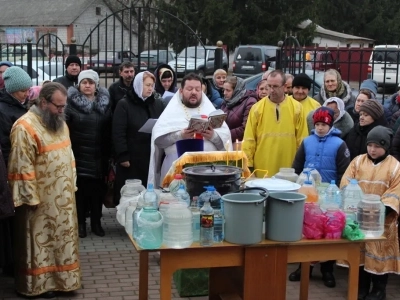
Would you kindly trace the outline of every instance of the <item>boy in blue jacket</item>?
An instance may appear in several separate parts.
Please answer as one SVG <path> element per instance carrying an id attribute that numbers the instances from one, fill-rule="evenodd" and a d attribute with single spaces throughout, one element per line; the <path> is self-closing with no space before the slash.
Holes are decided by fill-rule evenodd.
<path id="1" fill-rule="evenodd" d="M 341 131 L 333 127 L 334 115 L 334 111 L 328 107 L 320 107 L 314 112 L 313 117 L 314 128 L 311 135 L 304 139 L 297 152 L 292 166 L 299 175 L 305 167 L 312 164 L 321 175 L 322 182 L 330 183 L 332 179 L 339 184 L 342 177 L 350 163 L 350 153 L 346 144 L 340 137 Z M 333 274 L 333 266 L 335 261 L 329 261 L 321 263 L 321 270 L 322 276 L 325 286 L 330 287 L 335 287 L 336 283 Z M 301 272 L 300 267 L 288 276 L 290 281 L 299 281 Z"/>

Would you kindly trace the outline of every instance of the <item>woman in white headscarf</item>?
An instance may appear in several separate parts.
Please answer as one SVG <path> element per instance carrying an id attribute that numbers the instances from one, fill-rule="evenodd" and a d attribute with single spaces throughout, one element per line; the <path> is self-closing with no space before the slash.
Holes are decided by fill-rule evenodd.
<path id="1" fill-rule="evenodd" d="M 151 133 L 137 132 L 146 123 L 149 118 L 158 119 L 164 109 L 164 105 L 161 99 L 155 99 L 154 94 L 155 78 L 152 73 L 146 71 L 137 74 L 133 83 L 133 89 L 127 92 L 126 96 L 118 102 L 114 113 L 112 130 L 113 142 L 115 153 L 116 172 L 114 201 L 115 205 L 119 203 L 120 195 L 120 190 L 125 183 L 125 179 L 138 179 L 142 180 L 142 184 L 146 186 L 147 182 L 150 159 L 151 147 Z"/>
<path id="2" fill-rule="evenodd" d="M 332 97 L 324 101 L 323 106 L 330 107 L 334 112 L 334 122 L 333 126 L 341 131 L 341 138 L 343 139 L 349 132 L 354 126 L 354 122 L 352 118 L 348 112 L 346 112 L 345 107 L 343 100 L 337 97 Z M 311 133 L 311 130 L 314 129 L 313 120 L 312 118 L 314 111 L 311 111 L 307 117 L 307 122 L 309 130 L 309 133 Z"/>

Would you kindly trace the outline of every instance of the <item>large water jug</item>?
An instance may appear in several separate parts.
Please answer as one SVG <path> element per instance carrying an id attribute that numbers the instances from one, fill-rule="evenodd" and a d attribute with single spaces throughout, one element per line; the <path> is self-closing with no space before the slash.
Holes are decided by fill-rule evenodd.
<path id="1" fill-rule="evenodd" d="M 147 189 L 145 193 L 143 195 L 144 206 L 151 206 L 156 209 L 158 209 L 159 202 L 158 200 L 159 198 L 157 194 L 154 189 L 154 187 L 152 183 L 148 183 Z"/>
<path id="2" fill-rule="evenodd" d="M 141 180 L 137 179 L 127 179 L 125 182 L 125 184 L 121 189 L 120 191 L 121 195 L 120 203 L 123 203 L 125 200 L 126 195 L 130 195 L 137 196 L 143 191 L 145 191 L 145 187 L 142 184 Z"/>
<path id="3" fill-rule="evenodd" d="M 307 182 L 306 180 L 298 191 L 298 193 L 304 194 L 307 198 L 306 201 L 306 203 L 318 203 L 318 201 L 319 197 L 318 192 L 314 186 L 313 187 L 312 182 L 307 180 Z"/>
<path id="4" fill-rule="evenodd" d="M 177 192 L 176 190 L 175 197 L 177 198 L 181 201 L 185 203 L 186 203 L 187 207 L 191 206 L 190 205 L 190 196 L 187 192 L 184 187 L 184 185 L 180 185 L 180 186 Z"/>
<path id="5" fill-rule="evenodd" d="M 313 186 L 317 186 L 321 184 L 322 180 L 322 178 L 320 174 L 314 167 L 312 164 L 309 164 L 308 167 L 305 168 L 299 176 L 296 182 L 297 183 L 301 185 L 303 185 L 304 181 L 308 180 L 312 181 Z"/>
<path id="6" fill-rule="evenodd" d="M 133 219 L 134 211 L 136 210 L 136 206 L 138 206 L 134 203 L 130 203 L 132 204 L 128 206 L 125 211 L 125 229 L 128 234 L 133 236 Z"/>
<path id="7" fill-rule="evenodd" d="M 362 199 L 358 204 L 357 209 L 357 221 L 360 226 L 360 230 L 364 233 L 366 238 L 374 238 L 382 236 L 384 232 L 385 210 L 386 209 L 384 205 L 381 201 L 379 195 L 369 194 L 365 194 Z"/>
<path id="8" fill-rule="evenodd" d="M 192 214 L 191 210 L 187 207 L 185 203 L 179 201 L 175 203 L 171 203 L 168 209 L 165 213 L 163 228 L 163 242 L 165 246 L 178 249 L 183 248 L 189 247 L 193 241 L 192 218 Z"/>
<path id="9" fill-rule="evenodd" d="M 157 249 L 161 247 L 163 239 L 163 217 L 158 210 L 151 206 L 145 206 L 139 212 L 137 217 L 138 231 L 136 240 L 139 246 L 143 249 Z"/>
<path id="10" fill-rule="evenodd" d="M 364 195 L 361 188 L 358 184 L 358 181 L 355 179 L 351 179 L 350 182 L 344 190 L 343 195 L 343 202 L 342 200 L 343 205 L 342 209 L 346 214 L 346 218 L 350 219 L 355 221 L 357 217 L 357 208 L 358 204 L 362 199 Z"/>
<path id="11" fill-rule="evenodd" d="M 287 180 L 292 182 L 296 183 L 297 180 L 299 176 L 295 173 L 295 169 L 293 168 L 280 168 L 278 173 L 274 175 L 275 178 Z"/>
<path id="12" fill-rule="evenodd" d="M 169 186 L 169 191 L 170 193 L 175 194 L 179 189 L 181 185 L 183 185 L 185 190 L 186 190 L 186 184 L 184 180 L 182 175 L 180 174 L 175 174 L 174 178 L 171 182 Z"/>
<path id="13" fill-rule="evenodd" d="M 335 181 L 336 180 L 332 180 L 330 184 L 325 191 L 325 199 L 322 200 L 320 204 L 321 209 L 325 211 L 330 210 L 339 210 L 342 205 L 342 198 L 340 189 L 336 186 Z"/>
<path id="14" fill-rule="evenodd" d="M 140 211 L 141 211 L 144 206 L 144 203 L 143 198 L 139 198 L 139 200 L 136 206 L 136 208 L 133 213 L 132 220 L 133 226 L 132 233 L 132 237 L 136 240 L 137 240 L 138 234 L 138 224 L 137 219 L 138 221 L 138 215 Z"/>

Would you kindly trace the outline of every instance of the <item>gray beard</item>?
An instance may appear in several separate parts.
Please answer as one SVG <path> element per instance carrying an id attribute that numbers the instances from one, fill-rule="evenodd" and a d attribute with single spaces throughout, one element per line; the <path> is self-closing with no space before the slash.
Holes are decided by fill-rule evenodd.
<path id="1" fill-rule="evenodd" d="M 47 129 L 52 132 L 55 133 L 59 133 L 63 131 L 65 122 L 65 117 L 64 113 L 60 115 L 61 114 L 54 114 L 49 111 L 51 110 L 46 109 L 44 110 L 40 108 L 36 105 L 35 105 L 31 107 L 31 110 L 40 117 L 41 117 L 42 121 Z"/>

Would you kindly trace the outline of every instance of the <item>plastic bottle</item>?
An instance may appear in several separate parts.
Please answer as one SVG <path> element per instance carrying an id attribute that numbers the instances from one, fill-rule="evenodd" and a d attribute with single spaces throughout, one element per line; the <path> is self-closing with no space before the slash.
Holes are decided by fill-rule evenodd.
<path id="1" fill-rule="evenodd" d="M 318 192 L 314 186 L 313 185 L 311 181 L 306 180 L 303 184 L 298 191 L 298 192 L 307 196 L 306 203 L 318 203 Z"/>
<path id="2" fill-rule="evenodd" d="M 136 209 L 136 205 L 133 204 L 128 206 L 125 211 L 125 229 L 128 234 L 133 235 L 133 216 L 134 212 Z"/>
<path id="3" fill-rule="evenodd" d="M 174 178 L 171 182 L 169 186 L 169 189 L 170 193 L 175 194 L 179 189 L 181 185 L 183 185 L 185 190 L 186 190 L 186 184 L 184 180 L 183 181 L 183 176 L 180 174 L 175 174 Z"/>
<path id="4" fill-rule="evenodd" d="M 325 200 L 324 198 L 320 205 L 322 210 L 327 211 L 328 209 L 335 210 L 339 209 L 342 205 L 341 193 L 340 189 L 336 186 L 335 181 L 336 180 L 331 180 L 330 184 L 325 191 Z"/>
<path id="5" fill-rule="evenodd" d="M 193 225 L 193 230 L 192 228 L 193 234 L 193 242 L 199 242 L 200 240 L 200 210 L 197 206 L 197 198 L 199 197 L 193 197 L 193 199 L 190 209 L 192 213 Z"/>
<path id="6" fill-rule="evenodd" d="M 142 191 L 146 190 L 144 186 L 142 185 L 142 181 L 139 179 L 129 179 L 125 180 L 125 185 L 121 188 L 120 192 L 121 196 L 120 203 L 122 203 L 126 201 L 125 197 L 131 197 L 138 196 Z"/>
<path id="7" fill-rule="evenodd" d="M 385 213 L 386 209 L 384 205 L 381 201 L 379 195 L 365 194 L 362 200 L 358 203 L 357 210 L 357 221 L 360 226 L 360 230 L 365 234 L 365 238 L 374 238 L 382 236 L 384 231 Z"/>
<path id="8" fill-rule="evenodd" d="M 187 207 L 185 202 L 179 201 L 170 204 L 168 209 L 165 214 L 164 222 L 163 227 L 163 242 L 167 247 L 179 249 L 188 247 L 192 244 L 193 240 L 193 223 L 192 214 L 191 210 Z"/>
<path id="9" fill-rule="evenodd" d="M 186 191 L 184 187 L 184 185 L 180 185 L 179 189 L 176 191 L 175 196 L 177 198 L 181 201 L 186 203 L 187 207 L 191 206 L 190 205 L 190 197 L 188 193 Z"/>
<path id="10" fill-rule="evenodd" d="M 202 207 L 206 200 L 209 200 L 211 206 L 214 210 L 214 242 L 222 242 L 224 239 L 224 219 L 223 202 L 220 194 L 216 190 L 214 186 L 206 186 L 206 191 L 201 194 L 198 198 L 198 206 Z"/>
<path id="11" fill-rule="evenodd" d="M 152 183 L 148 183 L 147 189 L 143 196 L 144 204 L 144 206 L 151 206 L 155 208 L 156 209 L 158 209 L 158 196 L 154 189 L 154 187 Z"/>
<path id="12" fill-rule="evenodd" d="M 205 246 L 212 246 L 214 241 L 214 210 L 211 206 L 209 200 L 210 199 L 206 199 L 204 203 L 204 204 L 200 210 L 200 245 Z"/>
<path id="13" fill-rule="evenodd" d="M 358 203 L 362 200 L 364 195 L 356 179 L 351 179 L 349 184 L 348 185 L 344 190 L 343 195 L 342 209 L 346 214 L 346 218 L 349 218 L 355 221 L 357 218 L 357 209 Z"/>

